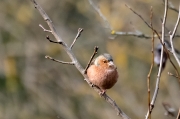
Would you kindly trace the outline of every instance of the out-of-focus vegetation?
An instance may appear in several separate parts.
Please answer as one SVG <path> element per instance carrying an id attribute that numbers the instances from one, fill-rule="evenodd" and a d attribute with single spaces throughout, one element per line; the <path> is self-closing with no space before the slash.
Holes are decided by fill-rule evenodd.
<path id="1" fill-rule="evenodd" d="M 43 31 L 38 25 L 41 24 L 48 29 L 48 27 L 38 12 L 34 7 L 30 0 L 1 0 L 0 3 L 0 79 L 0 118 L 3 119 L 88 119 L 117 119 L 119 118 L 111 107 L 95 92 L 88 86 L 74 66 L 59 64 L 44 58 L 45 55 L 49 55 L 55 58 L 65 61 L 71 61 L 60 45 L 50 43 L 44 38 L 49 34 L 51 39 L 55 39 L 51 34 Z M 103 21 L 87 0 L 37 0 L 47 13 L 53 22 L 62 38 L 67 44 L 71 44 L 76 34 L 79 27 L 85 29 L 73 48 L 74 52 L 82 66 L 85 67 L 93 51 L 95 45 L 99 46 L 99 54 L 106 52 L 111 53 L 118 68 L 119 75 L 119 81 L 114 87 L 107 92 L 117 103 L 127 115 L 134 119 L 139 118 L 144 118 L 148 109 L 147 96 L 147 75 L 150 68 L 152 55 L 151 52 L 151 40 L 129 36 L 117 36 L 114 40 L 109 39 L 110 33 L 109 29 L 106 29 Z M 139 30 L 146 34 L 152 34 L 151 30 L 134 14 L 124 5 L 127 4 L 133 8 L 144 17 L 146 21 L 150 22 L 150 7 L 153 6 L 153 24 L 157 31 L 161 31 L 161 19 L 163 16 L 164 6 L 162 1 L 152 0 L 100 0 L 96 2 L 102 12 L 107 19 L 114 30 L 119 31 L 132 31 Z M 168 76 L 167 72 L 175 72 L 169 61 L 162 75 L 157 101 L 151 118 L 166 119 L 172 118 L 164 116 L 164 109 L 161 102 L 169 102 L 174 108 L 178 109 L 180 105 L 180 92 L 178 80 L 173 77 Z M 167 26 L 171 31 L 174 26 L 178 14 L 173 11 L 169 10 L 167 21 Z M 151 91 L 153 95 L 155 85 L 157 69 L 155 65 L 151 77 Z M 180 43 L 176 37 L 174 41 L 177 48 Z M 176 8 L 178 8 L 178 1 L 172 1 Z M 156 38 L 155 43 L 159 42 Z"/>

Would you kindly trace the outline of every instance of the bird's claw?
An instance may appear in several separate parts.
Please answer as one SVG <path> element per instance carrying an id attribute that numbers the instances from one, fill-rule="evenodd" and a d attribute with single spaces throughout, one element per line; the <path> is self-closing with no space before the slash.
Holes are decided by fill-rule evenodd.
<path id="1" fill-rule="evenodd" d="M 103 90 L 98 94 L 102 97 L 106 92 L 106 90 Z"/>

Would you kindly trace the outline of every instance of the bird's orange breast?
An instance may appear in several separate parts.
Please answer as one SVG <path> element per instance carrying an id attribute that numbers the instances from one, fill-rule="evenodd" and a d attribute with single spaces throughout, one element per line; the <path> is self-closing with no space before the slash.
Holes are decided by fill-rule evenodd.
<path id="1" fill-rule="evenodd" d="M 107 67 L 92 65 L 88 68 L 87 72 L 87 76 L 88 74 L 89 79 L 93 84 L 98 86 L 100 88 L 104 90 L 109 89 L 117 82 L 118 77 L 118 73 L 116 69 L 117 68 L 112 68 L 114 69 Z"/>

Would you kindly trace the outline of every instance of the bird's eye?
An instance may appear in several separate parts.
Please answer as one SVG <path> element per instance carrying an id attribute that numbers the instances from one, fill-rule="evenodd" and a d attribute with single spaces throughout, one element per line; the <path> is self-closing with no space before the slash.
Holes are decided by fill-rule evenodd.
<path id="1" fill-rule="evenodd" d="M 107 60 L 103 60 L 103 63 L 107 63 Z"/>

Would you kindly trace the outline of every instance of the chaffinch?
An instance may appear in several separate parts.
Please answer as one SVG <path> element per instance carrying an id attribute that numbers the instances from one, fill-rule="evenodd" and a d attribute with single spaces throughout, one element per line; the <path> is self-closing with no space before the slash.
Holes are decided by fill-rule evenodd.
<path id="1" fill-rule="evenodd" d="M 99 56 L 95 59 L 87 70 L 87 74 L 91 83 L 92 83 L 100 88 L 102 92 L 100 93 L 103 94 L 106 92 L 106 89 L 109 89 L 117 82 L 118 76 L 117 68 L 113 62 L 112 56 L 109 54 L 105 53 L 105 54 Z"/>

